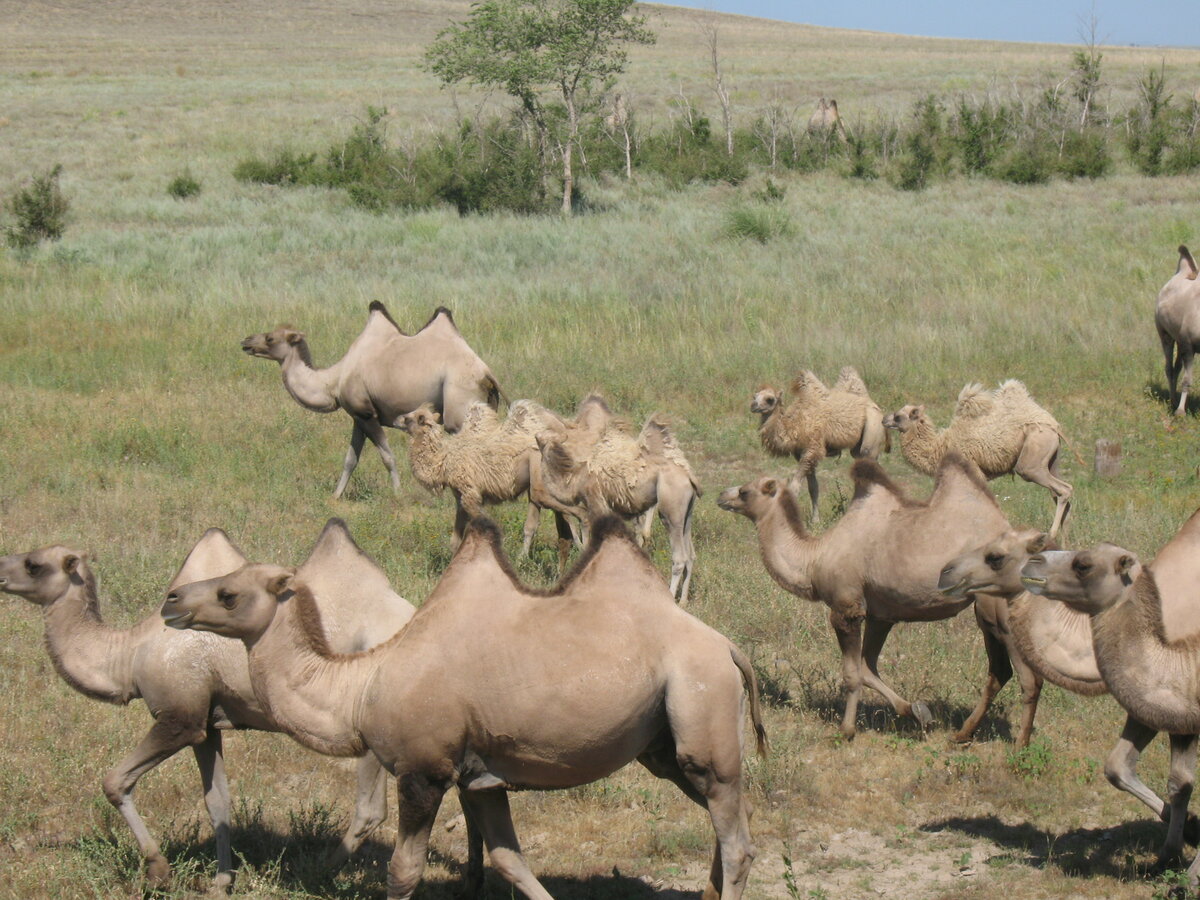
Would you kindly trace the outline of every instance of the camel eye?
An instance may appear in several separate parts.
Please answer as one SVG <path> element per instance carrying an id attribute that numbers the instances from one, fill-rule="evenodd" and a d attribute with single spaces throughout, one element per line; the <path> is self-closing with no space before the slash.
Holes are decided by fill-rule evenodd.
<path id="1" fill-rule="evenodd" d="M 237 595 L 233 592 L 224 589 L 220 589 L 217 594 L 217 600 L 225 609 L 231 609 L 236 605 L 237 599 Z"/>
<path id="2" fill-rule="evenodd" d="M 1084 577 L 1092 570 L 1093 566 L 1092 563 L 1077 559 L 1072 562 L 1072 569 L 1078 577 Z"/>
<path id="3" fill-rule="evenodd" d="M 27 559 L 24 564 L 27 574 L 31 576 L 36 576 L 41 572 L 44 567 L 41 565 L 31 560 Z"/>
<path id="4" fill-rule="evenodd" d="M 1005 560 L 1004 554 L 994 553 L 990 553 L 985 556 L 985 563 L 994 570 L 1001 568 Z"/>
<path id="5" fill-rule="evenodd" d="M 740 499 L 744 500 L 748 498 L 750 492 L 744 488 L 740 488 L 738 494 Z"/>

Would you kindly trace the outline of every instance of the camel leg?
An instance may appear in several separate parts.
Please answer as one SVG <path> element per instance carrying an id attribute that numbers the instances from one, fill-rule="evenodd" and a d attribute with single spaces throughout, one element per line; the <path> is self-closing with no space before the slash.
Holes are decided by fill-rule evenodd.
<path id="1" fill-rule="evenodd" d="M 1105 775 L 1109 782 L 1118 789 L 1131 794 L 1141 801 L 1163 822 L 1169 822 L 1169 809 L 1162 799 L 1142 782 L 1136 773 L 1136 766 L 1141 754 L 1159 732 L 1127 716 L 1120 738 L 1106 760 Z M 1200 841 L 1200 822 L 1195 815 L 1188 815 L 1184 828 L 1184 837 L 1189 843 L 1196 844 Z"/>
<path id="2" fill-rule="evenodd" d="M 119 811 L 131 830 L 147 865 L 147 881 L 154 886 L 162 886 L 170 881 L 170 868 L 157 843 L 151 836 L 133 802 L 132 793 L 140 777 L 185 747 L 201 743 L 207 737 L 207 730 L 202 726 L 190 726 L 165 718 L 156 721 L 142 741 L 116 766 L 107 773 L 103 780 L 103 790 L 108 800 Z"/>
<path id="3" fill-rule="evenodd" d="M 468 803 L 463 801 L 461 789 L 459 795 L 465 821 L 468 847 L 468 856 L 466 874 L 461 894 L 466 898 L 474 898 L 482 896 L 484 888 L 483 841 L 483 836 L 473 814 L 468 812 Z"/>
<path id="4" fill-rule="evenodd" d="M 825 449 L 823 445 L 818 448 L 806 448 L 799 460 L 798 474 L 803 476 L 806 480 L 811 502 L 811 511 L 810 520 L 814 523 L 819 522 L 819 485 L 816 470 L 819 461 L 825 454 Z"/>
<path id="5" fill-rule="evenodd" d="M 451 549 L 453 553 L 457 550 L 462 541 L 466 526 L 469 519 L 469 515 L 463 504 L 461 496 L 455 491 L 456 508 L 452 534 Z"/>
<path id="6" fill-rule="evenodd" d="M 1169 813 L 1167 836 L 1158 858 L 1158 865 L 1173 866 L 1181 859 L 1184 839 L 1184 827 L 1195 775 L 1198 736 L 1194 734 L 1187 735 L 1169 734 L 1171 752 L 1168 785 Z M 1200 870 L 1200 853 L 1188 870 L 1189 880 L 1194 888 L 1197 882 L 1197 874 Z"/>
<path id="7" fill-rule="evenodd" d="M 398 492 L 400 488 L 400 480 L 398 472 L 396 458 L 390 447 L 384 427 L 375 419 L 361 421 L 361 427 L 366 435 L 378 449 L 383 462 L 389 473 L 392 487 L 394 492 Z"/>
<path id="8" fill-rule="evenodd" d="M 861 694 L 862 670 L 862 618 L 847 619 L 831 612 L 830 620 L 836 635 L 842 655 L 842 663 L 844 712 L 841 727 L 842 734 L 848 741 L 856 735 L 856 721 L 858 704 Z"/>
<path id="9" fill-rule="evenodd" d="M 862 647 L 862 662 L 861 675 L 862 683 L 876 691 L 887 699 L 897 714 L 902 716 L 909 715 L 916 719 L 923 730 L 932 724 L 932 715 L 926 704 L 922 701 L 911 703 L 896 693 L 878 674 L 877 667 L 879 655 L 894 623 L 872 618 L 867 616 Z"/>
<path id="10" fill-rule="evenodd" d="M 682 606 L 686 606 L 694 557 L 691 540 L 691 519 L 696 495 L 685 475 L 682 479 L 660 477 L 658 509 L 667 531 L 672 560 L 671 576 L 669 587 L 672 595 Z"/>
<path id="11" fill-rule="evenodd" d="M 1168 408 L 1173 408 L 1175 400 L 1177 379 L 1179 372 L 1179 368 L 1175 359 L 1175 342 L 1173 336 L 1159 328 L 1158 334 L 1165 359 L 1165 372 L 1168 389 Z"/>
<path id="12" fill-rule="evenodd" d="M 976 604 L 976 619 L 982 633 L 988 662 L 988 675 L 978 703 L 959 731 L 952 736 L 952 741 L 959 743 L 967 743 L 971 741 L 980 723 L 993 702 L 995 697 L 1012 676 L 1012 669 L 1009 654 L 1000 638 L 983 619 L 978 599 Z"/>
<path id="13" fill-rule="evenodd" d="M 638 546 L 644 547 L 649 540 L 655 515 L 658 506 L 656 503 L 646 510 L 635 519 L 635 540 Z"/>
<path id="14" fill-rule="evenodd" d="M 579 541 L 573 523 L 566 518 L 563 513 L 554 510 L 554 519 L 557 536 L 559 563 L 559 573 L 565 571 L 570 551 L 573 545 Z"/>
<path id="15" fill-rule="evenodd" d="M 370 835 L 386 819 L 388 775 L 374 754 L 369 752 L 359 759 L 357 767 L 357 790 L 355 808 L 352 820 L 337 848 L 330 854 L 329 865 L 336 868 L 344 865 Z"/>
<path id="16" fill-rule="evenodd" d="M 1183 342 L 1178 345 L 1178 352 L 1179 356 L 1176 363 L 1176 367 L 1181 373 L 1178 383 L 1179 399 L 1178 404 L 1174 412 L 1175 416 L 1183 416 L 1186 412 L 1187 399 L 1192 379 L 1192 369 L 1194 350 L 1190 343 Z"/>
<path id="17" fill-rule="evenodd" d="M 351 475 L 358 463 L 366 438 L 366 434 L 359 419 L 355 418 L 349 447 L 345 458 L 343 471 L 333 494 L 333 499 L 339 499 L 348 485 Z"/>
<path id="18" fill-rule="evenodd" d="M 500 790 L 488 790 L 476 791 L 463 790 L 461 796 L 465 809 L 469 809 L 468 818 L 476 823 L 486 846 L 492 863 L 505 879 L 530 900 L 554 900 L 531 872 L 522 854 L 512 821 L 507 792 Z"/>
<path id="19" fill-rule="evenodd" d="M 421 878 L 426 861 L 431 830 L 446 788 L 445 784 L 417 774 L 405 774 L 397 778 L 399 818 L 396 845 L 388 866 L 387 885 L 387 900 L 411 900 Z"/>
<path id="20" fill-rule="evenodd" d="M 204 740 L 192 747 L 201 777 L 205 803 L 213 826 L 217 853 L 217 873 L 212 887 L 218 892 L 231 890 L 234 882 L 230 836 L 230 800 L 229 789 L 223 763 L 222 736 L 219 730 L 210 725 Z"/>
<path id="21" fill-rule="evenodd" d="M 528 505 L 527 514 L 523 529 L 522 557 L 529 557 L 533 540 L 536 535 L 540 521 L 541 508 L 531 501 Z"/>
<path id="22" fill-rule="evenodd" d="M 1060 437 L 1053 431 L 1036 431 L 1027 435 L 1013 469 L 1014 473 L 1027 481 L 1047 488 L 1055 496 L 1056 508 L 1054 520 L 1049 533 L 1053 539 L 1068 517 L 1073 489 L 1071 485 L 1052 473 L 1059 448 Z"/>

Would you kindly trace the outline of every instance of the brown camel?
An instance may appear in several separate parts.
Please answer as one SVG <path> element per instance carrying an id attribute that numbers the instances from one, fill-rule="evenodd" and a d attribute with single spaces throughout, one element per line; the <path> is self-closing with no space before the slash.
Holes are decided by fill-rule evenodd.
<path id="1" fill-rule="evenodd" d="M 354 420 L 350 444 L 334 497 L 341 497 L 358 462 L 366 438 L 376 445 L 390 475 L 393 488 L 399 489 L 399 474 L 383 428 L 427 401 L 442 414 L 447 430 L 457 431 L 470 401 L 480 400 L 495 408 L 502 396 L 497 382 L 489 369 L 461 336 L 448 309 L 440 306 L 428 322 L 413 336 L 402 332 L 381 302 L 372 301 L 366 326 L 339 361 L 324 369 L 314 369 L 304 333 L 285 327 L 244 338 L 241 349 L 250 355 L 274 360 L 280 364 L 285 388 L 302 407 L 325 414 L 343 408 Z"/>
<path id="2" fill-rule="evenodd" d="M 1179 245 L 1179 259 L 1176 272 L 1160 291 L 1156 300 L 1155 322 L 1164 355 L 1170 405 L 1175 405 L 1174 414 L 1178 416 L 1186 413 L 1186 403 L 1192 380 L 1192 363 L 1196 347 L 1200 345 L 1200 282 L 1196 263 L 1186 246 Z"/>
<path id="3" fill-rule="evenodd" d="M 1006 532 L 1009 526 L 977 467 L 952 452 L 939 465 L 931 498 L 924 502 L 908 499 L 873 460 L 859 460 L 850 468 L 856 491 L 841 520 L 818 537 L 807 533 L 795 497 L 785 484 L 767 477 L 721 493 L 719 507 L 748 517 L 756 526 L 762 557 L 769 573 L 781 587 L 804 598 L 826 603 L 841 650 L 845 710 L 840 729 L 846 738 L 854 738 L 861 689 L 864 684 L 886 697 L 898 715 L 911 715 L 925 728 L 933 721 L 926 703 L 904 700 L 878 675 L 877 660 L 890 630 L 896 622 L 939 620 L 952 617 L 971 603 L 971 597 L 951 598 L 936 589 L 939 572 L 951 557 Z"/>
<path id="4" fill-rule="evenodd" d="M 587 547 L 575 567 L 550 591 L 523 587 L 503 554 L 499 530 L 486 519 L 473 520 L 437 587 L 397 637 L 363 654 L 337 657 L 322 640 L 319 615 L 301 578 L 280 567 L 250 566 L 224 577 L 180 587 L 167 596 L 162 613 L 169 625 L 213 631 L 245 641 L 254 682 L 278 723 L 304 744 L 325 753 L 350 754 L 371 750 L 398 779 L 400 798 L 399 836 L 389 869 L 388 898 L 411 898 L 422 875 L 432 825 L 444 793 L 453 784 L 486 843 L 493 864 L 528 899 L 551 900 L 521 856 L 508 808 L 507 790 L 566 788 L 603 778 L 636 758 L 657 776 L 669 779 L 709 812 L 718 842 L 705 899 L 742 897 L 754 851 L 748 832 L 749 807 L 742 788 L 744 689 L 748 687 L 759 752 L 766 751 L 755 678 L 748 660 L 729 640 L 677 607 L 659 575 L 615 517 L 594 522 Z"/>
<path id="5" fill-rule="evenodd" d="M 103 777 L 104 794 L 123 816 L 139 845 L 151 884 L 162 885 L 170 880 L 170 866 L 138 813 L 132 795 L 140 777 L 189 745 L 195 755 L 216 840 L 218 861 L 215 889 L 229 889 L 234 881 L 230 843 L 230 800 L 222 753 L 222 730 L 234 728 L 278 730 L 253 693 L 245 652 L 235 644 L 198 633 L 180 633 L 164 627 L 160 616 L 153 614 L 127 630 L 112 628 L 101 620 L 94 577 L 83 553 L 57 546 L 0 558 L 0 590 L 26 598 L 43 608 L 47 649 L 58 673 L 71 687 L 94 699 L 123 705 L 141 696 L 156 721 L 138 746 Z M 379 568 L 353 543 L 340 520 L 332 520 L 302 570 L 307 576 L 325 614 L 330 644 L 351 651 L 364 649 L 395 633 L 412 615 L 413 607 L 393 592 Z M 386 774 L 369 753 L 359 762 L 356 812 L 330 863 L 340 866 L 386 817 Z M 209 529 L 189 554 L 169 588 L 238 570 L 247 560 L 220 529 Z M 352 597 L 345 586 L 354 585 Z"/>
<path id="6" fill-rule="evenodd" d="M 1031 558 L 1022 571 L 1022 581 L 1030 591 L 1061 602 L 1089 616 L 1097 666 L 1114 697 L 1129 714 L 1120 740 L 1110 757 L 1131 768 L 1150 739 L 1159 731 L 1169 732 L 1171 749 L 1166 838 L 1159 854 L 1160 865 L 1172 866 L 1181 858 L 1200 733 L 1200 637 L 1195 600 L 1200 554 L 1200 510 L 1189 519 L 1149 566 L 1143 567 L 1135 554 L 1114 544 L 1102 543 L 1088 551 L 1046 551 Z M 1193 890 L 1200 881 L 1200 854 L 1187 869 Z M 1154 810 L 1156 797 L 1142 786 L 1148 796 L 1126 787 Z"/>

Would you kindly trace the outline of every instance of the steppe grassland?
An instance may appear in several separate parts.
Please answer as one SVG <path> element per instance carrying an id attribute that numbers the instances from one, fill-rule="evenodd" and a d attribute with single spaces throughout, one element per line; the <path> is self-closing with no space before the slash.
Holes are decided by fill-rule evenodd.
<path id="1" fill-rule="evenodd" d="M 1124 474 L 1102 483 L 1071 457 L 1063 462 L 1077 493 L 1071 543 L 1116 539 L 1149 556 L 1197 505 L 1195 421 L 1168 422 L 1151 315 L 1154 293 L 1175 267 L 1175 245 L 1198 240 L 1195 181 L 1127 176 L 1029 189 L 958 180 L 916 195 L 830 177 L 781 178 L 794 233 L 763 246 L 722 237 L 724 216 L 759 185 L 669 191 L 655 183 L 587 185 L 598 212 L 577 219 L 459 218 L 448 211 L 374 216 L 335 193 L 240 186 L 229 175 L 240 158 L 285 144 L 300 150 L 326 147 L 371 103 L 389 105 L 394 140 L 452 121 L 451 98 L 415 67 L 421 45 L 464 3 L 349 4 L 301 11 L 230 2 L 193 11 L 164 4 L 0 4 L 1 184 L 6 194 L 25 176 L 60 161 L 74 216 L 64 242 L 26 257 L 0 254 L 0 553 L 60 541 L 94 551 L 107 615 L 124 625 L 152 610 L 185 551 L 207 526 L 224 526 L 253 558 L 298 562 L 328 516 L 340 514 L 405 595 L 420 601 L 448 559 L 449 506 L 406 482 L 394 500 L 374 452 L 367 452 L 344 503 L 328 500 L 349 431 L 345 417 L 308 414 L 285 397 L 274 366 L 241 356 L 238 339 L 286 320 L 307 331 L 318 363 L 333 361 L 361 327 L 367 302 L 379 298 L 411 329 L 445 303 L 513 397 L 531 396 L 565 412 L 594 387 L 633 418 L 668 412 L 709 495 L 698 506 L 695 612 L 752 651 L 771 692 L 772 757 L 751 764 L 759 851 L 750 896 L 786 896 L 783 855 L 791 856 L 799 897 L 823 888 L 833 897 L 891 893 L 1140 896 L 1159 830 L 1098 774 L 1122 718 L 1114 704 L 1046 689 L 1039 718 L 1042 752 L 1009 765 L 1012 686 L 979 744 L 957 751 L 945 739 L 973 703 L 985 663 L 970 619 L 897 629 L 884 656 L 885 674 L 903 693 L 932 701 L 940 724 L 926 742 L 875 703 L 852 746 L 836 740 L 837 654 L 822 613 L 775 588 L 758 562 L 750 528 L 710 502 L 720 488 L 789 466 L 761 455 L 747 406 L 752 387 L 807 366 L 831 378 L 845 362 L 857 365 L 883 407 L 924 400 L 942 425 L 963 382 L 1022 377 L 1086 458 L 1098 436 L 1123 440 Z M 146 714 L 92 704 L 60 683 L 44 656 L 36 613 L 11 598 L 0 604 L 5 640 L 0 663 L 0 844 L 11 896 L 104 897 L 136 890 L 139 868 L 126 829 L 99 792 L 99 778 L 144 732 Z M 927 91 L 1033 90 L 1066 71 L 1070 48 L 905 39 L 723 18 L 720 33 L 742 115 L 779 94 L 805 114 L 816 95 L 836 95 L 848 114 L 902 116 Z M 632 770 L 582 791 L 514 798 L 534 868 L 560 897 L 630 896 L 640 874 L 695 890 L 707 865 L 708 825 L 677 793 Z M 353 775 L 275 735 L 230 736 L 227 763 L 241 807 L 234 847 L 247 856 L 239 886 L 249 896 L 379 896 L 390 827 L 363 864 L 331 883 L 280 838 L 320 822 L 321 803 L 344 815 Z M 709 107 L 695 12 L 650 8 L 661 42 L 636 53 L 627 79 L 653 122 L 666 122 L 666 99 L 679 89 Z M 211 854 L 191 762 L 180 758 L 144 779 L 138 805 L 176 857 L 182 886 L 202 886 Z M 1105 74 L 1117 104 L 1161 56 L 1183 91 L 1200 52 L 1105 49 Z M 1014 523 L 1048 524 L 1052 505 L 1042 489 L 1007 479 L 993 483 Z M 464 855 L 461 832 L 437 829 L 427 895 L 450 896 Z M 850 492 L 844 460 L 822 465 L 827 519 Z M 166 183 L 186 166 L 204 183 L 201 196 L 184 204 L 166 196 Z M 553 555 L 547 542 L 522 570 L 533 581 L 550 577 Z M 926 489 L 894 453 L 884 466 L 918 492 Z M 1165 753 L 1148 757 L 1147 780 L 1162 788 Z M 520 509 L 496 510 L 514 546 Z M 863 848 L 845 857 L 829 852 L 850 834 Z M 955 879 L 965 853 L 976 875 Z"/>

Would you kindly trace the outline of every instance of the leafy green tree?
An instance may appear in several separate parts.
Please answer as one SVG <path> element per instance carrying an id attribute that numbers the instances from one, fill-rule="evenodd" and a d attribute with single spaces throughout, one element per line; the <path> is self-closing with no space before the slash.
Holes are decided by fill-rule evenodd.
<path id="1" fill-rule="evenodd" d="M 656 39 L 641 16 L 629 16 L 634 0 L 483 0 L 474 4 L 466 19 L 443 30 L 425 52 L 426 67 L 446 84 L 464 82 L 491 89 L 501 89 L 517 100 L 536 128 L 542 172 L 548 172 L 551 142 L 555 140 L 562 167 L 563 190 L 562 210 L 569 215 L 574 188 L 573 151 L 579 137 L 584 101 L 597 85 L 604 86 L 627 66 L 626 44 L 651 44 Z M 565 133 L 553 128 L 546 106 L 547 95 L 561 99 L 565 112 Z"/>

